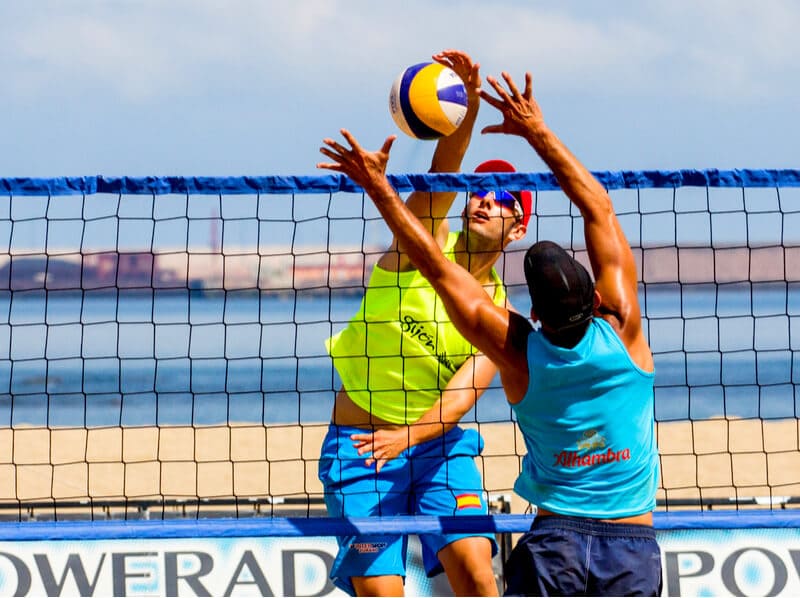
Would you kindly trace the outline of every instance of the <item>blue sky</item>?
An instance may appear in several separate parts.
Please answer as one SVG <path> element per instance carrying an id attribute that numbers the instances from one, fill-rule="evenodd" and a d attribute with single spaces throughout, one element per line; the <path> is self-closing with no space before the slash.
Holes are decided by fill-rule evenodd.
<path id="1" fill-rule="evenodd" d="M 0 144 L 0 176 L 163 175 L 205 175 L 324 174 L 315 168 L 321 138 L 348 127 L 366 145 L 376 148 L 389 133 L 400 134 L 388 170 L 398 173 L 426 171 L 434 143 L 412 140 L 398 132 L 388 112 L 387 97 L 393 79 L 404 68 L 446 48 L 462 48 L 481 64 L 483 76 L 507 70 L 520 81 L 529 69 L 546 119 L 591 170 L 701 168 L 800 168 L 800 5 L 794 0 L 671 0 L 595 2 L 585 1 L 486 0 L 376 2 L 371 0 L 203 1 L 6 0 L 0 4 L 0 59 L 2 132 Z M 465 161 L 466 169 L 491 156 L 509 159 L 522 170 L 539 171 L 545 167 L 518 138 L 476 136 Z M 477 127 L 496 122 L 496 111 L 484 104 Z"/>

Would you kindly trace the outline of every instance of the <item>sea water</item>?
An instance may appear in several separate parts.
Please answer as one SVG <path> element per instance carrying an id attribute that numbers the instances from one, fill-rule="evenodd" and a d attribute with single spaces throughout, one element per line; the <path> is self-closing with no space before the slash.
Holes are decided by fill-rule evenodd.
<path id="1" fill-rule="evenodd" d="M 0 312 L 8 315 L 0 324 L 0 425 L 83 426 L 215 425 L 230 422 L 284 424 L 328 421 L 338 378 L 323 345 L 326 338 L 343 327 L 359 306 L 360 296 L 298 293 L 290 297 L 245 292 L 121 290 L 83 293 L 79 291 L 6 293 L 0 297 Z M 656 418 L 660 421 L 722 417 L 796 418 L 800 404 L 794 383 L 800 376 L 797 337 L 790 334 L 800 309 L 797 290 L 784 284 L 734 287 L 662 285 L 641 290 L 644 321 L 656 361 Z M 464 420 L 483 422 L 511 421 L 513 417 L 497 378 Z M 524 314 L 530 307 L 526 293 L 511 289 L 511 301 Z"/>

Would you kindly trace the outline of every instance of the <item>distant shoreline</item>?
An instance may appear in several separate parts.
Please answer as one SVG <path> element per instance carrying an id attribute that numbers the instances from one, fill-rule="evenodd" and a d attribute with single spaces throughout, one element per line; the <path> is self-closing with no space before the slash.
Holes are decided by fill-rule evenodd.
<path id="1" fill-rule="evenodd" d="M 109 251 L 61 253 L 52 255 L 23 253 L 0 256 L 0 290 L 20 291 L 42 289 L 51 290 L 121 288 L 187 288 L 197 290 L 248 290 L 287 294 L 295 291 L 361 293 L 381 252 L 379 248 L 324 248 L 297 254 L 286 248 L 276 248 L 267 253 L 221 252 L 198 249 L 157 252 L 137 251 Z M 660 247 L 634 251 L 638 264 L 640 281 L 648 284 L 678 282 L 682 283 L 789 282 L 800 281 L 800 248 L 792 247 L 685 247 Z M 508 248 L 496 267 L 508 286 L 524 285 L 522 262 L 525 249 L 519 244 Z M 575 253 L 579 260 L 588 263 L 585 251 L 579 248 Z"/>

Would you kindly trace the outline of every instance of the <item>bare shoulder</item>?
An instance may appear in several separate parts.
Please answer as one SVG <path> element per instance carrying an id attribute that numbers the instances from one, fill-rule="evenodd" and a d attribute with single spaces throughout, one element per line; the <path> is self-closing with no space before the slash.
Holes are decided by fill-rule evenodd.
<path id="1" fill-rule="evenodd" d="M 377 261 L 377 265 L 383 270 L 393 272 L 403 272 L 412 271 L 417 269 L 411 261 L 407 253 L 399 243 L 397 238 L 393 238 L 391 244 Z M 441 224 L 436 228 L 432 232 L 436 242 L 440 249 L 444 250 L 449 239 L 450 234 L 449 225 L 445 220 L 440 220 Z"/>
<path id="2" fill-rule="evenodd" d="M 527 352 L 528 338 L 533 329 L 533 327 L 529 320 L 517 312 L 509 311 L 509 317 L 508 334 L 505 340 L 506 353 L 508 362 L 507 367 L 510 371 L 523 371 L 527 372 Z"/>
<path id="3" fill-rule="evenodd" d="M 514 404 L 518 403 L 525 397 L 529 384 L 529 377 L 527 357 L 527 347 L 528 337 L 533 328 L 528 319 L 513 311 L 507 311 L 509 320 L 501 359 L 496 362 L 498 367 L 505 395 L 509 403 Z"/>
<path id="4" fill-rule="evenodd" d="M 654 371 L 654 363 L 653 356 L 640 322 L 635 325 L 631 323 L 623 327 L 616 315 L 606 314 L 599 316 L 609 324 L 619 337 L 635 364 L 643 370 L 649 372 Z"/>

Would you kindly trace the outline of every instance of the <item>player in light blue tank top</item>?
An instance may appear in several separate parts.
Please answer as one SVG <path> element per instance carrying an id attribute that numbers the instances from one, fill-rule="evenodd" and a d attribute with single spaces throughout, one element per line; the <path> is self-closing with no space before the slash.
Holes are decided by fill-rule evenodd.
<path id="1" fill-rule="evenodd" d="M 654 430 L 653 372 L 644 371 L 632 360 L 617 334 L 605 320 L 597 317 L 590 322 L 582 339 L 571 349 L 552 344 L 540 331 L 532 331 L 528 338 L 527 356 L 530 384 L 521 402 L 512 405 L 528 449 L 514 490 L 533 504 L 564 515 L 601 518 L 621 518 L 649 512 L 655 508 L 655 496 L 658 480 L 658 458 Z"/>
<path id="2" fill-rule="evenodd" d="M 481 90 L 481 98 L 502 113 L 502 123 L 485 127 L 482 133 L 503 133 L 523 137 L 552 171 L 562 189 L 582 215 L 586 248 L 595 281 L 581 263 L 555 243 L 540 240 L 525 253 L 525 278 L 531 297 L 530 318 L 494 304 L 473 276 L 447 259 L 430 233 L 401 200 L 384 175 L 394 135 L 376 152 L 365 151 L 348 131 L 341 131 L 350 147 L 328 140 L 321 152 L 334 161 L 321 166 L 345 173 L 368 193 L 414 266 L 431 282 L 459 331 L 497 365 L 508 401 L 516 413 L 528 450 L 515 490 L 539 508 L 531 530 L 521 538 L 505 565 L 506 595 L 548 596 L 661 595 L 661 555 L 651 523 L 658 477 L 658 457 L 654 439 L 653 386 L 655 365 L 642 325 L 638 294 L 638 269 L 608 193 L 547 126 L 532 93 L 532 76 L 527 72 L 523 90 L 504 72 L 505 87 L 492 77 L 485 78 L 498 97 Z M 472 231 L 477 235 L 483 223 L 476 222 Z"/>

